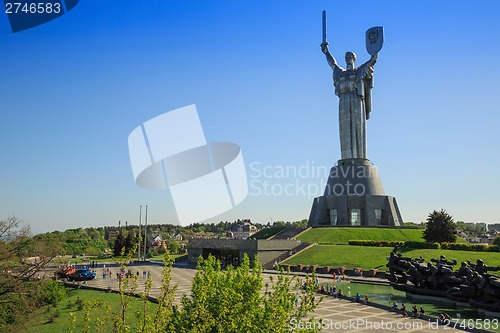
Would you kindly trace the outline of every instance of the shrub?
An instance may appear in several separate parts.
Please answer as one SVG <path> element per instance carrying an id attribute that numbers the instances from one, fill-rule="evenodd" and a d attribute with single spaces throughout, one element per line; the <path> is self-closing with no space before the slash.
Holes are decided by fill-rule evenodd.
<path id="1" fill-rule="evenodd" d="M 393 247 L 398 243 L 400 243 L 398 241 L 380 240 L 351 240 L 347 243 L 350 245 L 359 246 L 365 246 L 384 247 Z"/>
<path id="2" fill-rule="evenodd" d="M 480 244 L 458 243 L 442 243 L 441 246 L 442 249 L 453 250 L 471 251 L 486 252 L 500 252 L 500 248 L 499 247 L 494 245 Z"/>
<path id="3" fill-rule="evenodd" d="M 56 305 L 60 301 L 66 298 L 66 290 L 64 286 L 60 282 L 48 279 L 41 282 L 40 288 L 41 300 L 43 304 L 47 304 Z"/>
<path id="4" fill-rule="evenodd" d="M 349 245 L 358 246 L 386 247 L 394 247 L 398 243 L 406 247 L 416 249 L 438 249 L 440 248 L 438 243 L 419 242 L 413 241 L 408 241 L 404 242 L 384 240 L 350 240 L 348 243 Z"/>
<path id="5" fill-rule="evenodd" d="M 404 246 L 409 248 L 416 249 L 440 249 L 440 245 L 438 243 L 422 242 L 406 241 L 408 242 L 404 242 Z"/>

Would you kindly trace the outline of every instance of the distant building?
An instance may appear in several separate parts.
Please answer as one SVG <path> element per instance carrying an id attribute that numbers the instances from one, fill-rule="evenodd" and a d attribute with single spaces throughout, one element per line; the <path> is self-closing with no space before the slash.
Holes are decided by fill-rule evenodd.
<path id="1" fill-rule="evenodd" d="M 235 225 L 232 229 L 233 238 L 236 239 L 246 239 L 257 232 L 258 228 L 253 225 L 249 219 L 247 220 L 242 220 L 240 224 Z"/>
<path id="2" fill-rule="evenodd" d="M 161 235 L 157 233 L 155 233 L 150 236 L 150 244 L 153 246 L 158 246 L 162 244 L 163 239 Z"/>
<path id="3" fill-rule="evenodd" d="M 469 243 L 482 244 L 486 244 L 493 245 L 496 235 L 495 233 L 490 233 L 492 234 L 482 234 L 476 237 L 471 237 L 467 238 L 467 242 Z"/>
<path id="4" fill-rule="evenodd" d="M 105 235 L 105 239 L 108 240 L 112 239 L 116 239 L 119 233 L 118 230 L 116 230 L 106 229 Z"/>
<path id="5" fill-rule="evenodd" d="M 494 224 L 489 224 L 488 227 L 488 231 L 495 231 L 500 232 L 500 223 L 496 223 Z"/>
<path id="6" fill-rule="evenodd" d="M 182 242 L 183 240 L 183 238 L 181 234 L 179 232 L 178 234 L 172 233 L 172 234 L 171 238 L 174 239 L 178 240 Z"/>
<path id="7" fill-rule="evenodd" d="M 477 228 L 480 228 L 484 230 L 485 231 L 489 230 L 487 228 L 487 224 L 485 223 L 476 223 Z"/>

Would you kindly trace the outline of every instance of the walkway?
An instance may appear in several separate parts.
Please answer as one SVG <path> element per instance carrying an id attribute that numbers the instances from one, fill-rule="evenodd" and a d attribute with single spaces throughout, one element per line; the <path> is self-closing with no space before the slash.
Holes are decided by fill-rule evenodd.
<path id="1" fill-rule="evenodd" d="M 332 297 L 325 297 L 315 311 L 316 325 L 320 325 L 320 319 L 322 319 L 323 332 L 421 332 L 428 333 L 440 331 L 453 332 L 464 332 L 450 327 L 438 326 L 435 322 L 418 319 L 403 318 L 401 315 L 374 307 L 352 302 L 344 299 L 340 300 Z M 196 273 L 196 269 L 173 267 L 172 272 L 172 282 L 178 286 L 175 297 L 175 302 L 180 303 L 183 294 L 190 295 L 191 280 Z M 142 275 L 143 270 L 150 273 L 153 280 L 152 296 L 160 295 L 162 265 L 146 264 L 129 266 L 133 273 L 139 272 L 139 291 L 143 290 L 146 279 Z M 113 278 L 102 278 L 102 267 L 97 268 L 97 278 L 86 283 L 86 285 L 106 289 L 110 288 L 117 289 L 118 285 L 116 277 L 117 265 L 107 265 L 114 274 Z M 319 283 L 331 283 L 331 279 L 326 276 L 319 276 Z M 269 276 L 274 275 L 270 270 L 263 273 L 264 282 L 269 281 Z M 291 323 L 298 328 L 301 324 L 306 325 L 306 321 L 302 323 Z"/>

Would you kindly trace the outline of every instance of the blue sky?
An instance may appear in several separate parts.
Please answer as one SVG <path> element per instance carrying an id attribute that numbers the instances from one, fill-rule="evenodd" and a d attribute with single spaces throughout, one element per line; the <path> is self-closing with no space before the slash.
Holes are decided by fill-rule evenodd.
<path id="1" fill-rule="evenodd" d="M 46 24 L 13 34 L 5 14 L 0 14 L 0 60 L 3 65 L 0 80 L 0 218 L 15 215 L 30 224 L 34 233 L 78 227 L 116 225 L 120 221 L 138 224 L 139 205 L 148 205 L 149 223 L 177 223 L 175 209 L 169 191 L 140 189 L 135 185 L 128 154 L 127 137 L 133 129 L 149 119 L 177 108 L 195 103 L 208 141 L 231 141 L 241 146 L 249 180 L 249 195 L 239 206 L 207 222 L 248 218 L 261 223 L 278 220 L 293 221 L 308 218 L 314 194 L 321 194 L 326 171 L 340 158 L 338 131 L 338 99 L 334 94 L 330 69 L 321 51 L 321 10 L 328 11 L 328 37 L 332 54 L 343 64 L 344 53 L 349 50 L 358 54 L 358 65 L 368 59 L 363 32 L 373 26 L 384 26 L 385 42 L 376 65 L 372 115 L 368 123 L 368 157 L 378 168 L 386 193 L 396 197 L 404 220 L 422 222 L 432 210 L 444 208 L 457 220 L 492 223 L 500 221 L 496 208 L 500 200 L 498 125 L 500 121 L 498 82 L 500 76 L 499 1 L 356 1 L 172 1 L 82 0 L 72 11 Z M 298 178 L 292 172 L 302 170 Z"/>

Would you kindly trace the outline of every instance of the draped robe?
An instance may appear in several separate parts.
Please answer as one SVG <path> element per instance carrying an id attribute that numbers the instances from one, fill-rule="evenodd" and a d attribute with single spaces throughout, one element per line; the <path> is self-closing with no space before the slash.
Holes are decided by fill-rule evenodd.
<path id="1" fill-rule="evenodd" d="M 373 87 L 373 66 L 377 60 L 371 59 L 359 67 L 352 69 L 344 69 L 338 66 L 335 61 L 330 62 L 333 72 L 333 77 L 335 89 L 335 93 L 339 98 L 339 128 L 341 148 L 341 159 L 356 158 L 367 159 L 366 128 L 366 121 L 369 117 L 371 109 L 371 90 Z"/>

